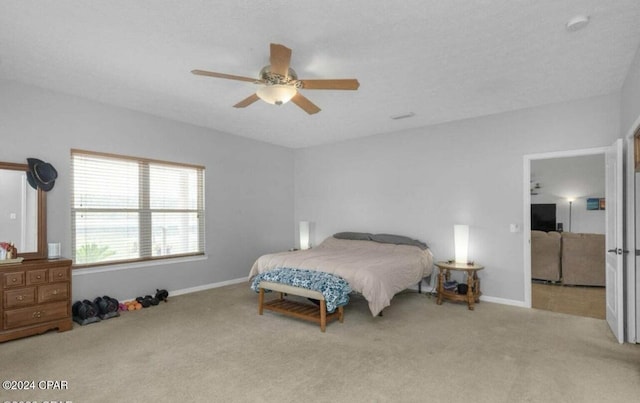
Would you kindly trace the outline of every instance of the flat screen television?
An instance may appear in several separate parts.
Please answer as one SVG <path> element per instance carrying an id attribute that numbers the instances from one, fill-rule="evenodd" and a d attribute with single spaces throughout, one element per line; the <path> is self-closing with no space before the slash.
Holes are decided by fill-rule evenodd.
<path id="1" fill-rule="evenodd" d="M 556 204 L 531 204 L 531 230 L 538 230 L 547 232 L 556 230 Z"/>

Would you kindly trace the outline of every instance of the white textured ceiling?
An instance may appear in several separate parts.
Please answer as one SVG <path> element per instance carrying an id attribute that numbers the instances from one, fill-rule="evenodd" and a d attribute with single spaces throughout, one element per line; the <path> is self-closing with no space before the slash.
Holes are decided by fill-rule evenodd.
<path id="1" fill-rule="evenodd" d="M 54 0 L 0 0 L 0 79 L 14 80 L 275 144 L 297 148 L 479 116 L 610 93 L 620 89 L 640 42 L 640 0 L 366 0 L 226 1 L 112 0 L 108 1 Z M 310 116 L 291 103 L 277 107 L 260 101 L 242 110 L 231 107 L 255 91 L 255 84 L 191 75 L 192 68 L 253 77 L 268 63 L 270 42 L 280 43 L 293 49 L 292 66 L 301 78 L 357 78 L 361 85 L 358 91 L 303 90 L 303 94 L 323 110 Z M 571 33 L 565 30 L 566 21 L 580 13 L 592 18 L 586 29 Z M 413 118 L 393 121 L 389 116 L 413 112 Z"/>

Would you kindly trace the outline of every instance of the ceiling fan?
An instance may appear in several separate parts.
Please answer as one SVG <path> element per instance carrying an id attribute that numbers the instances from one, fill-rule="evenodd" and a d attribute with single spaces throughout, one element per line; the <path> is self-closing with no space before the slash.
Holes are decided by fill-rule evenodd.
<path id="1" fill-rule="evenodd" d="M 201 70 L 192 70 L 192 74 L 249 82 L 260 85 L 255 93 L 234 105 L 237 108 L 243 108 L 248 106 L 260 99 L 268 103 L 278 105 L 291 101 L 309 114 L 314 114 L 322 110 L 300 93 L 298 89 L 319 90 L 357 90 L 359 86 L 357 79 L 298 79 L 297 75 L 290 65 L 292 50 L 282 45 L 271 43 L 270 48 L 270 65 L 263 67 L 257 79 L 248 77 Z"/>
<path id="2" fill-rule="evenodd" d="M 539 184 L 541 183 L 536 182 L 534 186 L 533 181 L 530 181 L 530 194 L 533 195 L 537 195 L 539 194 L 539 190 L 543 187 Z"/>

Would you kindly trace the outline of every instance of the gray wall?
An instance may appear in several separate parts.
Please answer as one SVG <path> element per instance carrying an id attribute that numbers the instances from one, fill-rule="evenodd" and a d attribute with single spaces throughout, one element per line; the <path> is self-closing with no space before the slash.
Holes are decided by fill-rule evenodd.
<path id="1" fill-rule="evenodd" d="M 48 195 L 48 242 L 61 242 L 63 256 L 70 256 L 70 149 L 75 148 L 204 165 L 206 169 L 206 260 L 169 264 L 90 274 L 74 275 L 73 299 L 90 298 L 106 294 L 116 298 L 128 298 L 150 293 L 157 288 L 177 290 L 232 280 L 246 277 L 254 260 L 263 253 L 291 248 L 294 240 L 293 203 L 293 152 L 289 149 L 131 111 L 8 81 L 0 81 L 0 137 L 4 146 L 0 148 L 0 161 L 25 163 L 27 157 L 36 157 L 54 164 L 59 174 L 55 187 Z"/>
<path id="2" fill-rule="evenodd" d="M 622 135 L 626 136 L 630 130 L 635 129 L 634 125 L 640 117 L 640 48 L 638 48 L 633 62 L 630 68 L 622 88 L 621 117 L 621 125 Z"/>
<path id="3" fill-rule="evenodd" d="M 314 222 L 316 243 L 335 232 L 348 230 L 357 231 L 398 233 L 418 238 L 427 242 L 438 260 L 453 258 L 453 225 L 459 223 L 470 224 L 470 258 L 486 266 L 481 273 L 483 292 L 486 296 L 518 303 L 524 301 L 524 265 L 523 232 L 510 233 L 510 223 L 523 224 L 523 156 L 527 154 L 611 145 L 620 134 L 620 93 L 611 95 L 455 122 L 424 128 L 299 150 L 295 151 L 295 220 L 308 220 Z"/>
<path id="4" fill-rule="evenodd" d="M 69 256 L 70 235 L 69 198 L 69 148 L 78 148 L 206 165 L 207 248 L 208 260 L 74 276 L 74 299 L 109 293 L 116 298 L 139 295 L 159 286 L 171 289 L 183 289 L 245 277 L 253 260 L 262 253 L 290 248 L 294 242 L 294 221 L 312 220 L 314 245 L 336 231 L 349 230 L 401 233 L 427 241 L 439 260 L 453 256 L 453 223 L 468 223 L 471 227 L 470 257 L 488 267 L 482 274 L 484 295 L 517 302 L 524 300 L 523 233 L 509 233 L 509 223 L 523 224 L 523 154 L 607 146 L 640 116 L 640 60 L 637 54 L 622 92 L 584 100 L 529 109 L 305 149 L 291 150 L 7 81 L 0 81 L 0 137 L 8 146 L 0 148 L 0 161 L 23 162 L 32 155 L 53 163 L 61 175 L 49 197 L 48 241 L 62 242 L 64 255 Z"/>

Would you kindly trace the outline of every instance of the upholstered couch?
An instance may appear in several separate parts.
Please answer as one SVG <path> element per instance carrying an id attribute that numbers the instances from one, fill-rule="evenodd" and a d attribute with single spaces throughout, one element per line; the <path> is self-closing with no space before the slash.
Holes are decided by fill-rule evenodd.
<path id="1" fill-rule="evenodd" d="M 533 279 L 552 281 L 560 281 L 561 277 L 561 233 L 552 231 L 548 232 L 533 230 L 531 232 L 531 271 Z"/>
<path id="2" fill-rule="evenodd" d="M 605 286 L 605 235 L 601 234 L 573 233 L 562 233 L 562 261 L 561 266 L 562 280 L 563 284 L 572 285 Z"/>
<path id="3" fill-rule="evenodd" d="M 563 232 L 562 234 L 555 232 L 531 231 L 531 270 L 533 279 L 552 281 L 561 281 L 565 285 L 605 286 L 605 236 L 601 234 L 573 233 Z"/>

